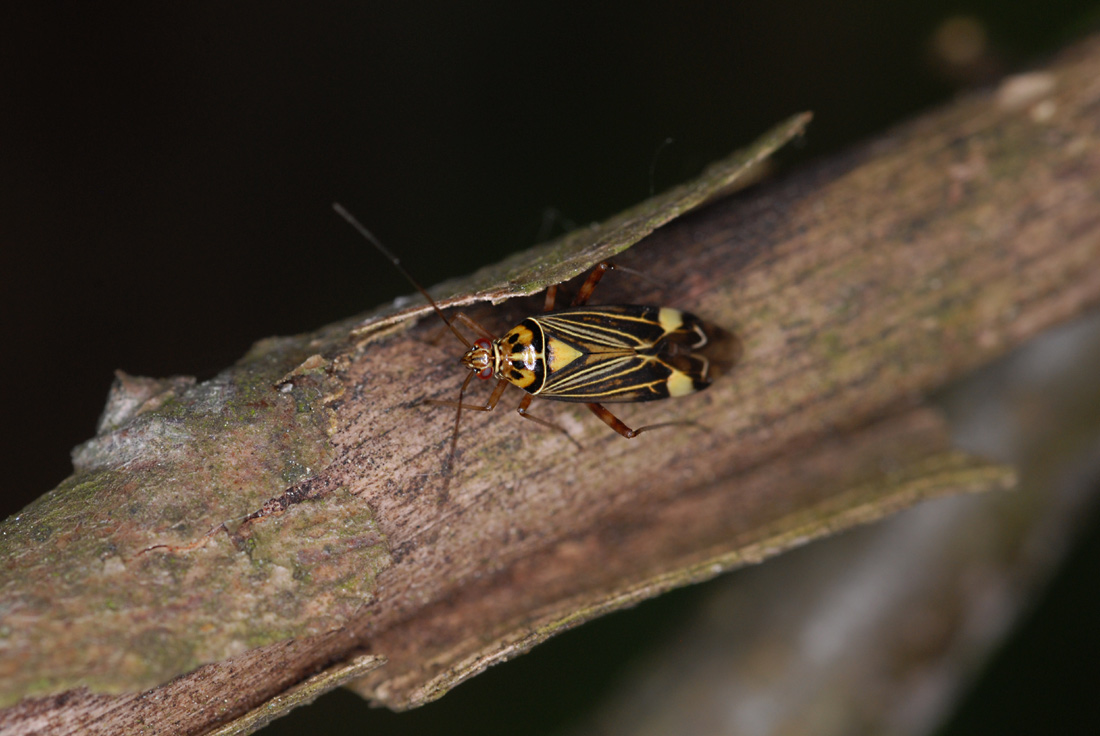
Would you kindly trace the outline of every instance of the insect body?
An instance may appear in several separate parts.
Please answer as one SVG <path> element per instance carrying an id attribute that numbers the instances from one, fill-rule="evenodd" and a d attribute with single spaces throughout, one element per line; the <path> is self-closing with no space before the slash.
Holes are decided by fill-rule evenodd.
<path id="1" fill-rule="evenodd" d="M 562 432 L 572 439 L 564 429 L 527 411 L 534 397 L 584 404 L 620 435 L 630 438 L 653 428 L 690 422 L 666 422 L 632 429 L 604 407 L 602 403 L 647 401 L 687 395 L 704 388 L 732 366 L 741 352 L 737 337 L 686 312 L 668 307 L 633 305 L 587 306 L 587 301 L 603 275 L 616 266 L 601 262 L 588 277 L 569 308 L 555 310 L 557 286 L 548 288 L 544 314 L 526 319 L 497 339 L 476 322 L 460 312 L 450 321 L 422 286 L 418 284 L 380 242 L 339 205 L 333 207 L 381 251 L 424 296 L 447 325 L 468 348 L 460 362 L 470 370 L 455 401 L 429 400 L 425 402 L 456 407 L 455 433 L 452 438 L 451 458 L 455 451 L 461 410 L 492 411 L 510 383 L 527 392 L 517 410 L 521 416 Z M 474 376 L 498 382 L 485 404 L 462 403 L 464 392 Z M 462 335 L 453 322 L 459 322 L 480 335 L 472 344 Z"/>
<path id="2" fill-rule="evenodd" d="M 639 402 L 686 395 L 705 388 L 712 381 L 711 361 L 700 352 L 712 340 L 704 323 L 695 316 L 669 307 L 620 305 L 596 307 L 575 307 L 525 319 L 497 341 L 478 340 L 462 359 L 462 363 L 482 377 L 494 376 L 509 382 L 540 398 L 574 402 Z"/>

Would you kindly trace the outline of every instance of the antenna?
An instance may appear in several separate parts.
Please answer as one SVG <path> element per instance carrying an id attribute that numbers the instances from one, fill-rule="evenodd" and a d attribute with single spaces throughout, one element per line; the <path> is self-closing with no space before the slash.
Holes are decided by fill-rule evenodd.
<path id="1" fill-rule="evenodd" d="M 365 238 L 379 250 L 418 291 L 423 295 L 436 313 L 467 348 L 472 348 L 471 344 L 445 315 L 426 289 L 417 282 L 401 264 L 398 258 L 391 253 L 376 237 L 339 203 L 333 203 L 332 208 Z"/>
<path id="2" fill-rule="evenodd" d="M 658 159 L 664 149 L 675 142 L 672 137 L 666 137 L 653 153 L 650 164 L 649 173 L 649 196 L 652 197 L 655 195 L 655 171 Z"/>

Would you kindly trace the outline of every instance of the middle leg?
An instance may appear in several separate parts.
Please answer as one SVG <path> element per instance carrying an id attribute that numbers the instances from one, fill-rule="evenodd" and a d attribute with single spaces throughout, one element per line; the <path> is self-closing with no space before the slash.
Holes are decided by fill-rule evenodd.
<path id="1" fill-rule="evenodd" d="M 583 449 L 579 442 L 572 437 L 564 428 L 547 420 L 535 416 L 529 413 L 528 409 L 534 397 L 532 394 L 525 394 L 517 410 L 521 417 L 525 418 L 562 433 L 579 449 Z"/>

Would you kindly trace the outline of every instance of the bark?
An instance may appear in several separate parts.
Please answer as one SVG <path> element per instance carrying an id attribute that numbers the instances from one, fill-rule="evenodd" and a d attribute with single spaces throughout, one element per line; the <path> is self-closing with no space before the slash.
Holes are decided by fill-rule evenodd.
<path id="1" fill-rule="evenodd" d="M 685 215 L 616 258 L 616 262 L 656 276 L 666 289 L 617 273 L 604 279 L 593 303 L 662 303 L 683 308 L 736 332 L 745 347 L 741 365 L 705 392 L 670 402 L 613 408 L 630 425 L 690 419 L 705 427 L 675 427 L 624 441 L 578 405 L 536 401 L 533 412 L 566 428 L 585 448 L 506 411 L 465 415 L 454 472 L 445 472 L 454 414 L 420 403 L 426 398 L 453 399 L 461 379 L 452 338 L 434 320 L 413 324 L 423 308 L 392 317 L 332 325 L 313 334 L 259 343 L 241 362 L 209 382 L 120 378 L 97 438 L 74 452 L 75 475 L 3 526 L 3 632 L 4 729 L 11 732 L 205 732 L 223 723 L 224 733 L 246 732 L 271 715 L 354 678 L 356 691 L 392 708 L 410 707 L 439 696 L 456 683 L 584 620 L 934 496 L 1010 485 L 1013 473 L 951 449 L 943 420 L 922 398 L 1100 300 L 1100 42 L 1094 40 L 1040 73 L 1009 79 L 998 90 L 957 101 L 848 154 Z M 580 270 L 739 181 L 750 154 L 687 186 L 584 235 L 509 260 L 505 279 L 485 273 L 446 290 L 497 334 L 538 308 L 538 299 L 515 298 L 493 309 L 475 303 L 531 292 Z"/>

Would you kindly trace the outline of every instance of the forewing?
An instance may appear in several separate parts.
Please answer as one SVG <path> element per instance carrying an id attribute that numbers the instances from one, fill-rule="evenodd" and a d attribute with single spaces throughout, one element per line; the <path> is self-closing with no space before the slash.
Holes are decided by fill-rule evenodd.
<path id="1" fill-rule="evenodd" d="M 669 332 L 657 320 L 660 307 L 633 305 L 610 305 L 597 307 L 576 307 L 541 315 L 536 319 L 546 328 L 547 333 L 567 341 L 583 353 L 595 353 L 645 350 L 653 346 Z"/>
<path id="2" fill-rule="evenodd" d="M 547 352 L 552 369 L 538 395 L 555 400 L 581 402 L 639 402 L 686 395 L 704 388 L 736 359 L 714 355 L 715 338 L 734 339 L 729 333 L 707 324 L 693 315 L 672 308 L 634 305 L 573 308 L 538 317 L 547 335 Z"/>

